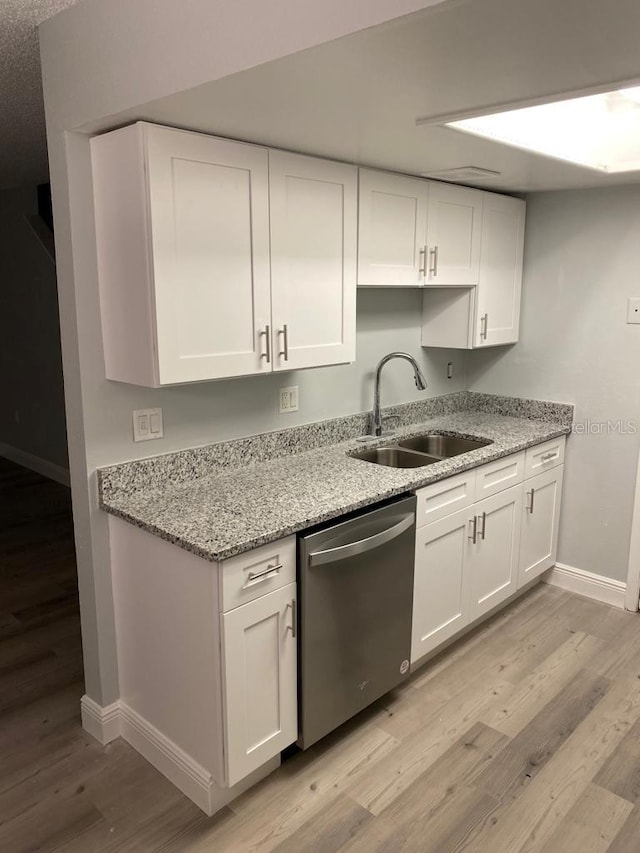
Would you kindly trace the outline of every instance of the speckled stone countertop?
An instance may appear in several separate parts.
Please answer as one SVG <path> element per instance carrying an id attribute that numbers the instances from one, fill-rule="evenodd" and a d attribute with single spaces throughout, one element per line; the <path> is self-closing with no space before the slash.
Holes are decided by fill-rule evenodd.
<path id="1" fill-rule="evenodd" d="M 243 464 L 237 458 L 234 464 L 211 463 L 202 471 L 202 456 L 189 457 L 191 468 L 185 472 L 184 461 L 179 476 L 162 479 L 157 472 L 170 470 L 178 453 L 99 470 L 100 504 L 107 511 L 210 561 L 220 561 L 343 514 L 416 489 L 452 475 L 570 432 L 572 406 L 560 403 L 557 410 L 547 408 L 555 404 L 539 403 L 525 418 L 485 411 L 494 407 L 484 400 L 475 412 L 466 408 L 437 415 L 399 428 L 392 438 L 373 439 L 365 443 L 353 439 Z M 452 433 L 489 440 L 491 445 L 420 468 L 394 469 L 353 458 L 350 454 L 425 432 Z M 555 420 L 539 420 L 541 411 Z M 514 406 L 505 405 L 502 410 L 514 411 Z"/>

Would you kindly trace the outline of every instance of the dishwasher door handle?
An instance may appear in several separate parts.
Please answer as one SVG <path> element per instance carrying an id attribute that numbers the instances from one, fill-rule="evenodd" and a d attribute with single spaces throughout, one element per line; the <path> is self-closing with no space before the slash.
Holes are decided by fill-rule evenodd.
<path id="1" fill-rule="evenodd" d="M 365 553 L 393 540 L 412 527 L 415 523 L 415 517 L 413 513 L 406 515 L 398 522 L 391 527 L 366 538 L 334 548 L 309 553 L 309 566 L 315 566 L 335 562 Z"/>

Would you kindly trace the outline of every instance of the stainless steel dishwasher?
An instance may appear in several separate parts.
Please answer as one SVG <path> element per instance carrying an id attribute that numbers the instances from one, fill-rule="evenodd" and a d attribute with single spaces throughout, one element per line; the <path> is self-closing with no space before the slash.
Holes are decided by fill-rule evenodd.
<path id="1" fill-rule="evenodd" d="M 299 678 L 300 730 L 298 745 L 305 749 L 394 687 L 409 674 L 414 565 L 416 498 L 402 498 L 299 537 Z"/>

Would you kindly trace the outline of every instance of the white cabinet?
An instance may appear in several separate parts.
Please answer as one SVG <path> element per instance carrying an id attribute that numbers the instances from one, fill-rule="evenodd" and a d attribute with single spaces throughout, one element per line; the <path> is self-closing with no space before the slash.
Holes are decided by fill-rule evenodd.
<path id="1" fill-rule="evenodd" d="M 525 202 L 519 199 L 483 192 L 482 224 L 478 283 L 476 287 L 462 288 L 441 287 L 442 281 L 437 281 L 438 287 L 425 289 L 423 296 L 422 346 L 468 349 L 513 343 L 518 340 L 524 239 Z"/>
<path id="2" fill-rule="evenodd" d="M 215 564 L 111 515 L 109 522 L 121 710 L 131 723 L 123 728 L 122 735 L 188 796 L 209 814 L 244 789 L 248 775 L 266 773 L 277 765 L 281 751 L 297 740 L 296 536 L 291 536 Z"/>
<path id="3" fill-rule="evenodd" d="M 522 482 L 524 478 L 525 462 L 525 451 L 501 457 L 474 470 L 475 478 L 475 499 L 479 501 Z"/>
<path id="4" fill-rule="evenodd" d="M 520 588 L 552 566 L 556 557 L 562 484 L 565 436 L 563 436 L 429 485 L 417 491 L 417 517 L 411 659 L 413 664 L 511 597 Z M 552 466 L 524 480 L 525 472 L 541 465 Z"/>
<path id="5" fill-rule="evenodd" d="M 525 201 L 492 193 L 484 193 L 481 252 L 480 257 L 480 273 L 474 308 L 473 347 L 491 346 L 512 343 L 518 341 L 522 276 L 525 209 Z"/>
<path id="6" fill-rule="evenodd" d="M 469 621 L 468 561 L 473 546 L 469 537 L 471 511 L 464 509 L 419 528 L 416 533 L 416 557 L 415 562 L 411 662 L 415 662 L 461 630 Z"/>
<path id="7" fill-rule="evenodd" d="M 222 628 L 225 738 L 227 785 L 233 786 L 297 739 L 297 726 L 296 583 L 292 583 L 224 614 Z"/>
<path id="8" fill-rule="evenodd" d="M 558 537 L 560 508 L 564 465 L 560 465 L 526 480 L 524 486 L 524 502 L 522 514 L 522 528 L 519 561 L 519 587 L 524 585 L 554 565 L 556 560 Z"/>
<path id="9" fill-rule="evenodd" d="M 346 362 L 355 359 L 356 231 L 357 168 L 194 133 L 139 122 L 91 140 L 99 283 L 106 377 L 150 387 Z"/>
<path id="10" fill-rule="evenodd" d="M 274 370 L 287 370 L 355 361 L 357 172 L 354 166 L 271 150 L 269 156 L 271 230 L 271 284 Z"/>
<path id="11" fill-rule="evenodd" d="M 416 661 L 459 632 L 467 625 L 491 610 L 516 592 L 518 584 L 518 551 L 520 534 L 522 499 L 522 485 L 510 488 L 417 529 L 412 632 L 412 663 Z"/>
<path id="12" fill-rule="evenodd" d="M 470 616 L 472 620 L 483 615 L 516 592 L 518 583 L 518 561 L 522 508 L 522 485 L 517 485 L 474 504 L 475 517 L 471 525 L 472 544 L 473 550 L 469 566 L 470 584 Z"/>
<path id="13" fill-rule="evenodd" d="M 428 182 L 417 178 L 365 169 L 359 169 L 358 246 L 358 286 L 423 286 L 425 277 L 425 259 L 428 209 Z"/>
<path id="14" fill-rule="evenodd" d="M 473 285 L 478 283 L 482 208 L 482 191 L 395 174 L 365 169 L 359 169 L 359 207 L 358 286 L 384 286 Z"/>
<path id="15" fill-rule="evenodd" d="M 427 238 L 428 249 L 427 253 L 426 284 L 438 286 L 477 285 L 479 279 L 481 224 L 483 205 L 483 195 L 481 191 L 444 183 L 429 182 Z"/>
<path id="16" fill-rule="evenodd" d="M 426 486 L 417 492 L 416 524 L 418 528 L 449 515 L 474 503 L 476 499 L 476 470 L 472 469 Z"/>
<path id="17" fill-rule="evenodd" d="M 537 474 L 555 467 L 564 463 L 566 437 L 563 435 L 527 449 L 526 453 L 525 468 L 525 479 Z"/>
<path id="18" fill-rule="evenodd" d="M 172 129 L 139 123 L 91 140 L 101 313 L 107 378 L 151 386 L 262 372 L 270 368 L 260 356 L 259 333 L 270 321 L 268 154 L 265 149 Z"/>

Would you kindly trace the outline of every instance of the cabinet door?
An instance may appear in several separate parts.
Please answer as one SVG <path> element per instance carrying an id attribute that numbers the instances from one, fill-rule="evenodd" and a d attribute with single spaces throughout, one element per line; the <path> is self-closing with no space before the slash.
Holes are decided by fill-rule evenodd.
<path id="1" fill-rule="evenodd" d="M 224 614 L 222 626 L 223 638 L 225 709 L 225 746 L 227 785 L 233 786 L 297 739 L 297 665 L 295 619 L 296 584 L 293 583 Z"/>
<path id="2" fill-rule="evenodd" d="M 524 235 L 525 201 L 491 193 L 484 193 L 480 273 L 475 308 L 474 347 L 479 347 L 511 343 L 518 341 L 521 292 Z"/>
<path id="3" fill-rule="evenodd" d="M 519 561 L 519 576 L 518 585 L 522 586 L 554 565 L 556 561 L 560 508 L 564 465 L 550 470 L 524 481 L 524 504 L 522 514 L 522 528 Z"/>
<path id="4" fill-rule="evenodd" d="M 274 353 L 274 370 L 287 370 L 355 361 L 356 248 L 357 227 L 357 169 L 353 166 L 271 150 L 269 157 L 271 219 L 271 280 Z"/>
<path id="5" fill-rule="evenodd" d="M 266 149 L 151 125 L 145 129 L 148 161 L 148 180 L 159 382 L 167 384 L 259 373 L 272 369 L 261 353 L 266 352 L 264 336 L 260 334 L 269 325 L 270 303 L 268 180 L 268 154 Z"/>
<path id="6" fill-rule="evenodd" d="M 423 286 L 425 277 L 425 253 L 426 249 L 428 181 L 390 173 L 359 169 L 358 286 Z"/>
<path id="7" fill-rule="evenodd" d="M 474 547 L 469 539 L 470 525 L 473 518 L 473 507 L 469 507 L 418 529 L 416 535 L 416 557 L 415 564 L 411 662 L 415 662 L 462 629 L 470 620 L 469 616 L 468 561 Z"/>
<path id="8" fill-rule="evenodd" d="M 428 213 L 428 223 L 427 284 L 436 286 L 453 285 L 478 285 L 479 271 L 482 206 L 483 192 L 443 183 L 431 182 L 429 186 Z"/>
<path id="9" fill-rule="evenodd" d="M 476 542 L 473 548 L 473 557 L 470 563 L 471 605 L 471 620 L 484 614 L 514 593 L 517 589 L 519 545 L 522 509 L 522 485 L 518 485 L 482 501 L 473 506 L 477 520 Z"/>

